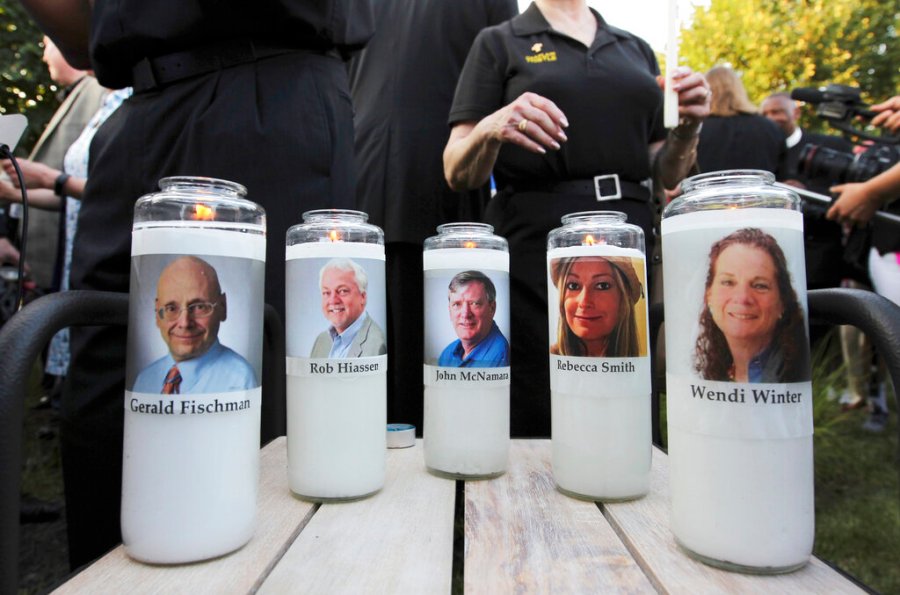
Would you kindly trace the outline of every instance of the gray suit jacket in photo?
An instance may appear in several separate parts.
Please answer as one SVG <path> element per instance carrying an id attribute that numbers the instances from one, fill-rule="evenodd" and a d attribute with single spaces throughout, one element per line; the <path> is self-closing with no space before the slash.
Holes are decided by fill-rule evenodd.
<path id="1" fill-rule="evenodd" d="M 364 322 L 351 344 L 346 358 L 369 357 L 387 354 L 385 333 L 366 312 Z M 310 357 L 315 358 L 328 358 L 333 342 L 329 329 L 319 334 L 313 346 Z"/>

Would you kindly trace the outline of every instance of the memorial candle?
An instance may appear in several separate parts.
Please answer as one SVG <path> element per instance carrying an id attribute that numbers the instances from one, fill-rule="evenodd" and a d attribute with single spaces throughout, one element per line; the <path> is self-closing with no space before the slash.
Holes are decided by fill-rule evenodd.
<path id="1" fill-rule="evenodd" d="M 303 498 L 319 501 L 357 499 L 377 492 L 384 484 L 386 448 L 386 372 L 387 368 L 386 311 L 383 233 L 377 226 L 366 223 L 367 215 L 358 211 L 324 210 L 303 213 L 304 223 L 291 227 L 287 235 L 287 310 L 286 314 L 287 386 L 287 439 L 289 484 L 292 491 Z"/>
<path id="2" fill-rule="evenodd" d="M 509 439 L 509 258 L 506 240 L 492 234 L 491 225 L 470 223 L 454 223 L 438 226 L 438 235 L 426 240 L 423 258 L 425 285 L 424 446 L 426 468 L 438 475 L 457 478 L 491 477 L 502 474 L 507 466 Z"/>
<path id="3" fill-rule="evenodd" d="M 662 220 L 666 316 L 666 382 L 672 528 L 678 543 L 693 557 L 726 569 L 757 573 L 782 573 L 802 567 L 810 557 L 814 534 L 812 389 L 810 379 L 807 324 L 803 224 L 800 198 L 787 188 L 775 188 L 773 174 L 759 171 L 724 171 L 696 176 L 683 182 L 684 193 L 667 206 Z"/>
<path id="4" fill-rule="evenodd" d="M 649 359 L 644 240 L 641 228 L 625 223 L 626 216 L 620 212 L 599 211 L 570 214 L 562 218 L 563 226 L 550 232 L 548 239 L 548 287 L 553 475 L 560 491 L 581 498 L 607 501 L 626 500 L 644 495 L 648 491 L 651 460 L 651 368 Z"/>
<path id="5" fill-rule="evenodd" d="M 262 208 L 244 198 L 244 187 L 224 180 L 180 177 L 161 180 L 161 192 L 140 198 L 135 204 L 124 420 L 124 445 L 121 520 L 123 542 L 128 556 L 149 563 L 184 563 L 223 555 L 244 545 L 253 535 L 259 470 L 260 386 L 265 245 L 265 216 Z"/>

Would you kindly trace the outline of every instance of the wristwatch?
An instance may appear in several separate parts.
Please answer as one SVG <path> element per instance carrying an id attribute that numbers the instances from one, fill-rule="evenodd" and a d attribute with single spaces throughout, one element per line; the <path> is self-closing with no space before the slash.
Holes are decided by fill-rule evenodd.
<path id="1" fill-rule="evenodd" d="M 55 181 L 54 186 L 54 193 L 61 197 L 65 195 L 65 191 L 64 188 L 66 183 L 71 176 L 63 172 L 59 174 Z"/>

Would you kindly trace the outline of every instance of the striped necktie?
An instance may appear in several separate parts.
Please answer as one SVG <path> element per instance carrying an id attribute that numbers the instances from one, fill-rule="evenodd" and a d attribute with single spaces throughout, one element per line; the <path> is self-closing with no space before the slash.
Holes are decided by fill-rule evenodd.
<path id="1" fill-rule="evenodd" d="M 180 385 L 182 378 L 176 364 L 171 367 L 166 376 L 161 393 L 164 394 L 180 394 Z"/>

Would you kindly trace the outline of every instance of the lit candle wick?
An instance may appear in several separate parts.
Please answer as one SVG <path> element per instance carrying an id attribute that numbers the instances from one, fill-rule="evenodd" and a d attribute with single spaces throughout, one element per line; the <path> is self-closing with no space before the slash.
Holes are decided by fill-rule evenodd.
<path id="1" fill-rule="evenodd" d="M 340 241 L 340 237 L 337 231 L 332 229 L 329 233 L 329 240 L 333 242 L 335 242 Z"/>
<path id="2" fill-rule="evenodd" d="M 195 220 L 212 220 L 214 216 L 214 211 L 211 207 L 201 204 L 196 204 L 195 207 L 195 212 L 194 216 Z"/>
<path id="3" fill-rule="evenodd" d="M 584 239 L 584 245 L 593 246 L 596 242 L 596 241 L 592 235 L 587 235 Z"/>
<path id="4" fill-rule="evenodd" d="M 475 248 L 477 247 L 477 243 L 473 241 L 466 241 L 464 245 L 465 248 Z"/>

